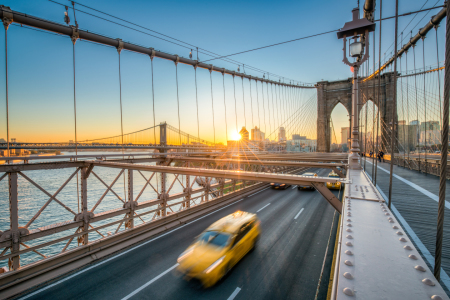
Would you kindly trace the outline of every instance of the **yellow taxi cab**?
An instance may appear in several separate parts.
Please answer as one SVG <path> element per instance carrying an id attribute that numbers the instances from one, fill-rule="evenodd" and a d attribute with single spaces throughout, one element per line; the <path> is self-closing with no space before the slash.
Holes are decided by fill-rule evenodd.
<path id="1" fill-rule="evenodd" d="M 193 278 L 199 280 L 205 288 L 212 286 L 228 273 L 234 265 L 240 261 L 247 253 L 255 247 L 260 235 L 259 222 L 257 215 L 242 211 L 238 211 L 215 222 L 199 235 L 196 239 L 178 258 L 178 263 L 177 270 L 185 275 L 185 279 L 189 280 Z"/>
<path id="2" fill-rule="evenodd" d="M 298 189 L 300 190 L 305 189 L 315 190 L 313 189 L 315 188 L 309 185 L 298 185 Z M 313 177 L 318 177 L 317 173 L 309 172 L 302 174 L 302 176 Z"/>
<path id="3" fill-rule="evenodd" d="M 332 182 L 327 182 L 327 184 L 326 184 L 328 189 L 340 189 L 341 187 L 341 182 L 331 183 Z M 339 178 L 339 175 L 334 172 L 330 172 L 332 173 L 329 173 L 328 177 L 337 178 Z"/>

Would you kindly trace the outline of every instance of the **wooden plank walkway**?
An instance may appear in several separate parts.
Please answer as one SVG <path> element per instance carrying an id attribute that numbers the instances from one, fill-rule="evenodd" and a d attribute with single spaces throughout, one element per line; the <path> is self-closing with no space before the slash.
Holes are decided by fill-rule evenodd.
<path id="1" fill-rule="evenodd" d="M 427 174 L 394 165 L 394 174 L 401 178 L 393 177 L 392 203 L 395 207 L 400 215 L 408 224 L 429 252 L 427 260 L 427 254 L 420 251 L 425 261 L 430 261 L 434 264 L 434 258 L 437 220 L 438 202 L 433 199 L 437 199 L 439 191 L 439 177 L 433 175 Z M 446 200 L 448 203 L 446 205 L 444 223 L 444 234 L 442 263 L 442 267 L 449 276 L 450 274 L 450 183 L 448 179 L 447 183 Z M 389 171 L 390 167 L 389 163 L 378 163 L 377 180 L 377 186 L 388 198 L 389 188 Z M 366 172 L 371 178 L 372 172 L 372 159 L 366 161 Z M 449 294 L 450 286 L 450 282 L 441 282 L 442 286 Z M 408 234 L 411 240 L 415 239 Z M 419 250 L 420 246 L 414 243 Z M 403 180 L 413 183 L 409 184 Z M 430 263 L 429 268 L 432 269 Z"/>

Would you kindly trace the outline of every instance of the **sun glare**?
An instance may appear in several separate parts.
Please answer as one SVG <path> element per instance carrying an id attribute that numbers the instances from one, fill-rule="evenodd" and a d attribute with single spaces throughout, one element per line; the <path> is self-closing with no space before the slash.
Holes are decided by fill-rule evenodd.
<path id="1" fill-rule="evenodd" d="M 232 140 L 237 141 L 241 139 L 241 135 L 237 132 L 233 132 L 231 136 Z"/>

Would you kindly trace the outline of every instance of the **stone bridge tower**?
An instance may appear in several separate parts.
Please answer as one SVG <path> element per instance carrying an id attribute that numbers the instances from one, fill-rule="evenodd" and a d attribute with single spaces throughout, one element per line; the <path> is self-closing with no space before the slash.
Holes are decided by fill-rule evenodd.
<path id="1" fill-rule="evenodd" d="M 317 118 L 317 152 L 330 152 L 331 140 L 331 131 L 330 126 L 331 114 L 333 110 L 338 103 L 342 103 L 347 110 L 348 114 L 350 131 L 352 127 L 351 120 L 352 83 L 352 77 L 345 80 L 335 81 L 321 81 L 316 84 L 317 92 L 318 115 Z M 390 129 L 388 133 L 386 126 L 390 126 L 392 115 L 394 93 L 393 88 L 393 72 L 389 72 L 381 75 L 380 103 L 377 103 L 378 95 L 378 79 L 374 80 L 370 80 L 366 83 L 360 82 L 359 86 L 360 88 L 358 114 L 365 103 L 369 100 L 373 100 L 380 111 L 380 129 L 379 134 L 381 138 L 380 144 L 381 148 L 385 153 L 390 151 Z M 395 131 L 396 139 L 394 149 L 398 148 L 397 147 L 398 134 L 396 125 Z M 375 84 L 375 95 L 373 89 L 373 84 Z M 397 124 L 398 115 L 394 123 Z M 367 99 L 365 95 L 368 95 Z"/>

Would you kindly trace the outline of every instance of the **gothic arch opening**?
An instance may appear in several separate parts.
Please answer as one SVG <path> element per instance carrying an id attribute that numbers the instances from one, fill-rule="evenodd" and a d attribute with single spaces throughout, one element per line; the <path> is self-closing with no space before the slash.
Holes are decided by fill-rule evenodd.
<path id="1" fill-rule="evenodd" d="M 330 152 L 347 152 L 350 147 L 349 141 L 350 139 L 350 113 L 346 107 L 340 102 L 337 102 L 335 106 L 333 107 L 329 117 L 330 129 Z"/>

